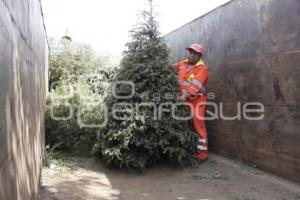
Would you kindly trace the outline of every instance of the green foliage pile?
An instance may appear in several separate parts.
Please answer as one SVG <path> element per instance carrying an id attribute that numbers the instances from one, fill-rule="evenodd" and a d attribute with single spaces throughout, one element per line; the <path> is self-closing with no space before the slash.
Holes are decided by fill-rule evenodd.
<path id="1" fill-rule="evenodd" d="M 150 6 L 150 12 L 143 11 L 143 22 L 140 23 L 131 31 L 132 41 L 127 44 L 127 49 L 121 62 L 121 66 L 114 79 L 114 83 L 121 81 L 129 81 L 134 83 L 134 96 L 128 99 L 118 98 L 111 92 L 105 100 L 108 111 L 108 123 L 106 127 L 101 130 L 93 150 L 94 155 L 100 156 L 105 160 L 108 165 L 122 167 L 131 167 L 141 169 L 158 163 L 163 160 L 167 160 L 174 164 L 181 165 L 188 165 L 193 163 L 196 147 L 195 133 L 192 131 L 188 122 L 174 119 L 171 112 L 171 105 L 177 102 L 177 95 L 179 92 L 176 75 L 172 67 L 169 57 L 169 52 L 158 31 L 158 26 L 153 16 L 151 3 Z M 150 104 L 157 107 L 162 106 L 166 111 L 163 112 L 161 119 L 155 119 L 155 115 L 153 107 L 144 105 L 137 115 L 136 105 L 140 105 L 144 104 Z M 126 84 L 117 84 L 115 92 L 119 95 L 130 95 L 132 88 Z M 190 116 L 187 107 L 183 106 L 176 109 L 177 116 Z M 119 119 L 113 116 L 115 111 L 114 106 L 120 110 L 116 114 Z M 121 105 L 118 103 L 126 103 L 126 105 Z"/>
<path id="2" fill-rule="evenodd" d="M 107 92 L 107 88 L 114 75 L 115 68 L 107 68 L 108 63 L 105 58 L 96 55 L 90 46 L 63 40 L 58 42 L 54 40 L 50 40 L 50 56 L 49 60 L 50 82 L 49 86 L 50 90 L 47 100 L 47 107 L 45 119 L 46 129 L 46 144 L 48 149 L 52 151 L 58 151 L 69 152 L 75 154 L 79 154 L 90 155 L 98 133 L 100 129 L 87 127 L 86 125 L 97 124 L 101 124 L 103 119 L 103 100 Z"/>
<path id="3" fill-rule="evenodd" d="M 98 130 L 82 126 L 80 124 L 92 124 L 101 123 L 102 115 L 101 104 L 94 105 L 89 103 L 90 101 L 83 100 L 83 93 L 89 90 L 88 86 L 86 86 L 85 91 L 75 91 L 73 95 L 66 97 L 71 94 L 68 91 L 71 86 L 59 85 L 49 95 L 47 99 L 46 122 L 46 143 L 48 148 L 52 151 L 62 151 L 77 154 L 82 154 L 89 155 L 97 135 L 97 131 Z M 95 95 L 90 92 L 84 94 L 86 97 L 91 98 Z"/>

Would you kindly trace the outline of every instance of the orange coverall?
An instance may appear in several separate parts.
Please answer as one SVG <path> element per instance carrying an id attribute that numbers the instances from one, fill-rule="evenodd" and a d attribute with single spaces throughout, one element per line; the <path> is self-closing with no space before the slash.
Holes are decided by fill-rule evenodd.
<path id="1" fill-rule="evenodd" d="M 197 149 L 197 159 L 204 160 L 208 158 L 208 149 L 207 132 L 205 124 L 205 112 L 207 99 L 206 94 L 207 93 L 206 88 L 208 81 L 208 69 L 201 59 L 196 65 L 190 65 L 186 59 L 175 64 L 181 92 L 189 95 L 186 101 L 191 104 L 194 110 L 193 124 L 195 131 L 199 134 Z"/>

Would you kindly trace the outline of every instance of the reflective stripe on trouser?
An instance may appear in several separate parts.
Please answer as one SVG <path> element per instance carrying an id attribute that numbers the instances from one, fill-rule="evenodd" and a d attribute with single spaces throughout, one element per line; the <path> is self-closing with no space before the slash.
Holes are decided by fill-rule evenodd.
<path id="1" fill-rule="evenodd" d="M 207 153 L 208 148 L 207 133 L 204 116 L 205 118 L 205 109 L 206 109 L 205 105 L 201 105 L 197 107 L 195 104 L 194 107 L 195 115 L 193 119 L 193 125 L 195 130 L 198 134 L 199 136 L 197 144 L 197 158 L 201 160 L 207 159 L 208 157 L 208 151 Z"/>

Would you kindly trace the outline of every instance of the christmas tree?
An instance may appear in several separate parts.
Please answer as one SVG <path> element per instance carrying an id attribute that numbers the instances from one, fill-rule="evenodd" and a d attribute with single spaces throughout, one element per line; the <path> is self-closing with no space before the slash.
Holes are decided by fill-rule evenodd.
<path id="1" fill-rule="evenodd" d="M 179 88 L 176 75 L 170 61 L 168 49 L 161 36 L 158 30 L 158 22 L 154 19 L 152 1 L 149 0 L 150 10 L 142 12 L 143 21 L 139 23 L 131 32 L 132 39 L 127 45 L 127 49 L 124 53 L 120 68 L 115 77 L 111 92 L 105 100 L 108 111 L 108 121 L 107 126 L 100 131 L 97 142 L 94 147 L 93 153 L 100 156 L 110 165 L 122 167 L 132 167 L 140 169 L 153 165 L 163 160 L 167 160 L 174 164 L 183 165 L 187 165 L 193 162 L 196 149 L 195 133 L 191 129 L 189 122 L 186 120 L 180 120 L 173 116 L 188 117 L 190 114 L 187 106 L 175 106 L 178 101 Z"/>

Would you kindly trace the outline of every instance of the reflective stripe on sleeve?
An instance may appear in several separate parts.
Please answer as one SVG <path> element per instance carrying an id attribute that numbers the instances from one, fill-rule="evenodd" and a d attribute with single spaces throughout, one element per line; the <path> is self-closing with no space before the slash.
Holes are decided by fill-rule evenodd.
<path id="1" fill-rule="evenodd" d="M 206 89 L 201 82 L 200 82 L 195 79 L 191 82 L 200 88 L 202 89 L 200 90 L 203 90 L 206 94 Z"/>
<path id="2" fill-rule="evenodd" d="M 186 86 L 190 86 L 192 84 L 190 82 L 184 81 L 179 81 L 179 85 Z"/>

